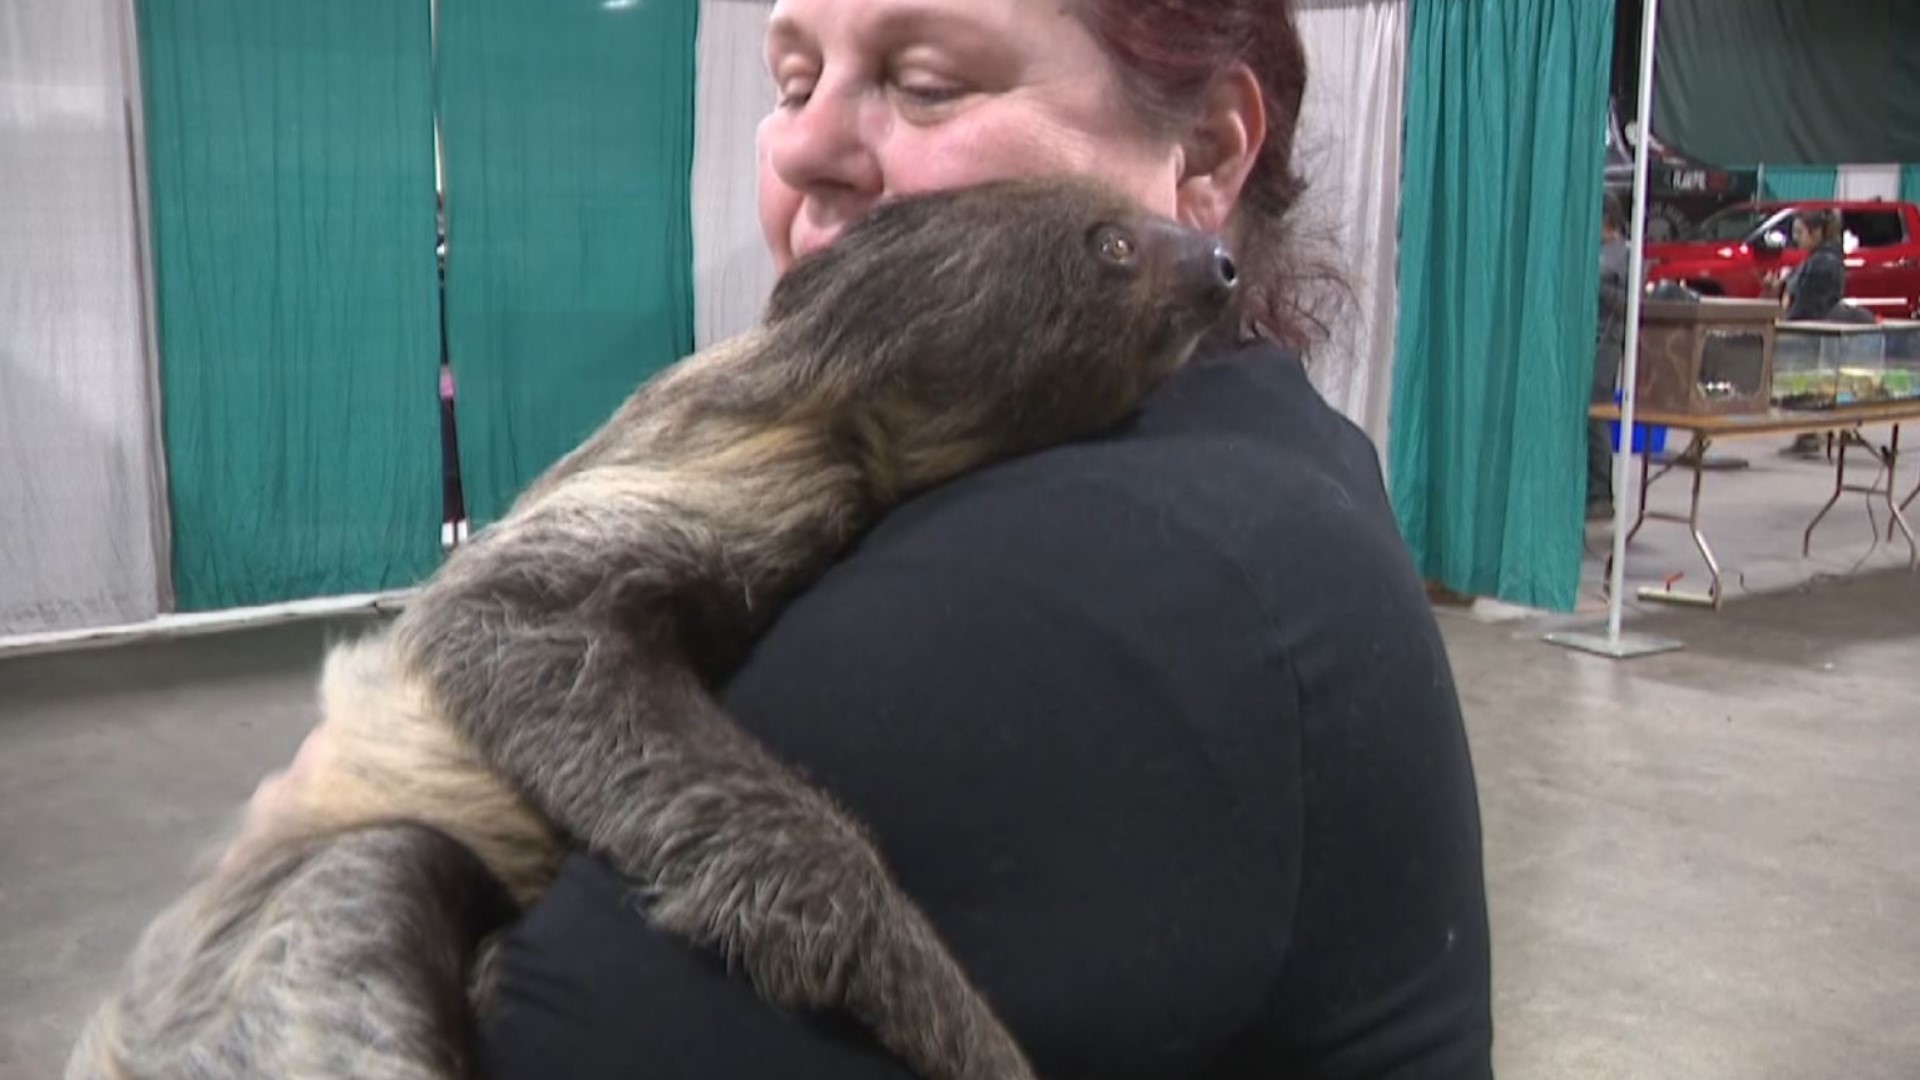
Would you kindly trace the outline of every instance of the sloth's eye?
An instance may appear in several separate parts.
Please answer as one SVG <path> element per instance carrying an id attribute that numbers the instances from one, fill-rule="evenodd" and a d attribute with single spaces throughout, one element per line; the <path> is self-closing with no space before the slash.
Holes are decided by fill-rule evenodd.
<path id="1" fill-rule="evenodd" d="M 1124 266 L 1130 264 L 1135 257 L 1136 247 L 1134 239 L 1123 230 L 1116 227 L 1108 227 L 1100 230 L 1096 238 L 1096 247 L 1102 257 L 1115 264 Z"/>

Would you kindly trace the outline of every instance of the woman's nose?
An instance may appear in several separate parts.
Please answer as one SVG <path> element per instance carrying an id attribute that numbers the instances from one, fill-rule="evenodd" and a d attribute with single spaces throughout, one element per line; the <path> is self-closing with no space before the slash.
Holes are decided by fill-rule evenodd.
<path id="1" fill-rule="evenodd" d="M 856 95 L 823 87 L 791 112 L 773 118 L 768 135 L 768 164 L 787 186 L 804 194 L 832 190 L 876 194 L 882 186 L 881 172 L 866 130 L 863 101 Z"/>

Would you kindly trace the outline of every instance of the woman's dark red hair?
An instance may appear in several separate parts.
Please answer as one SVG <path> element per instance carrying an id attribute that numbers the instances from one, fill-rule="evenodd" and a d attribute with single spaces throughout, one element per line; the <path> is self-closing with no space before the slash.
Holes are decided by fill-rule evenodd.
<path id="1" fill-rule="evenodd" d="M 1123 71 L 1133 106 L 1162 126 L 1174 129 L 1198 116 L 1216 76 L 1244 62 L 1261 85 L 1266 115 L 1265 139 L 1241 195 L 1232 225 L 1242 276 L 1247 285 L 1241 319 L 1290 344 L 1303 344 L 1310 319 L 1294 290 L 1306 276 L 1325 277 L 1288 258 L 1288 215 L 1304 189 L 1293 163 L 1295 134 L 1306 82 L 1306 55 L 1288 0 L 1074 0 L 1083 19 Z"/>

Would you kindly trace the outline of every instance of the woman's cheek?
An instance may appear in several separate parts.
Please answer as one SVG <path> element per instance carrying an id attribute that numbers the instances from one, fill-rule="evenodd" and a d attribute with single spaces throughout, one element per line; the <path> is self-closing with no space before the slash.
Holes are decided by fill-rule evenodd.
<path id="1" fill-rule="evenodd" d="M 783 273 L 792 262 L 792 231 L 801 203 L 801 195 L 781 180 L 771 166 L 763 137 L 758 145 L 756 201 L 763 241 L 777 272 Z"/>
<path id="2" fill-rule="evenodd" d="M 883 165 L 888 195 L 903 195 L 939 190 L 1007 175 L 1002 148 L 976 130 L 956 123 L 930 128 L 915 128 L 897 125 Z"/>

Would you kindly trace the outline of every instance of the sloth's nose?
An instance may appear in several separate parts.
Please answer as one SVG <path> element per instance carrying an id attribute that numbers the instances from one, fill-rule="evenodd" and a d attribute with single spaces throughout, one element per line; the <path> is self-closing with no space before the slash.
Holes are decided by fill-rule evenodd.
<path id="1" fill-rule="evenodd" d="M 1210 260 L 1213 277 L 1212 286 L 1220 291 L 1231 292 L 1236 288 L 1238 277 L 1237 268 L 1225 245 L 1217 242 L 1213 245 Z"/>
<path id="2" fill-rule="evenodd" d="M 1191 231 L 1183 239 L 1181 253 L 1177 261 L 1177 275 L 1185 288 L 1192 290 L 1204 303 L 1224 305 L 1230 300 L 1237 287 L 1239 278 L 1238 269 L 1227 246 L 1217 236 Z"/>
<path id="3" fill-rule="evenodd" d="M 1233 254 L 1227 251 L 1227 245 L 1215 240 L 1202 261 L 1206 269 L 1201 272 L 1208 276 L 1205 289 L 1222 302 L 1233 295 L 1233 291 L 1240 280 L 1240 268 L 1233 264 Z"/>
<path id="4" fill-rule="evenodd" d="M 1238 287 L 1239 271 L 1228 245 L 1216 234 L 1170 222 L 1157 222 L 1143 231 L 1142 239 L 1159 261 L 1167 286 L 1201 306 L 1224 308 Z"/>

